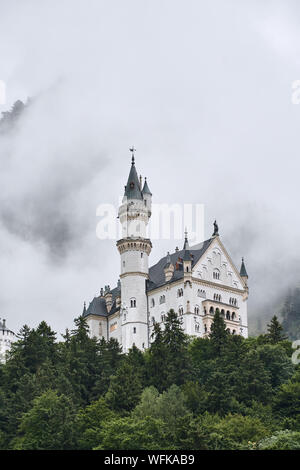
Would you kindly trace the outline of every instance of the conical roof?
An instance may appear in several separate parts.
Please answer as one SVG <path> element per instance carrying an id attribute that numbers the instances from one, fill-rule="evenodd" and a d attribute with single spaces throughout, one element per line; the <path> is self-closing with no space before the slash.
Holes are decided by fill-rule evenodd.
<path id="1" fill-rule="evenodd" d="M 247 277 L 248 279 L 248 275 L 245 267 L 244 261 L 244 258 L 242 258 L 242 262 L 240 272 L 241 277 Z"/>
<path id="2" fill-rule="evenodd" d="M 134 155 L 132 158 L 132 162 L 127 184 L 125 187 L 125 196 L 129 199 L 143 199 L 142 193 L 141 191 L 139 179 L 137 173 L 135 166 L 135 164 Z"/>
<path id="3" fill-rule="evenodd" d="M 145 176 L 145 180 L 142 192 L 144 194 L 150 194 L 148 195 L 152 196 L 152 194 L 148 186 L 147 182 L 147 178 Z"/>

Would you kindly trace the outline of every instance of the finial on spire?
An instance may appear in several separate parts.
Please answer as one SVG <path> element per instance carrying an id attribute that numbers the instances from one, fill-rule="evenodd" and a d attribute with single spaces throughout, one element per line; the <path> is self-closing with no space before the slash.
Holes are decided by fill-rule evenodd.
<path id="1" fill-rule="evenodd" d="M 136 164 L 135 163 L 135 159 L 134 155 L 136 150 L 134 146 L 133 146 L 130 148 L 129 149 L 132 154 L 132 165 Z"/>

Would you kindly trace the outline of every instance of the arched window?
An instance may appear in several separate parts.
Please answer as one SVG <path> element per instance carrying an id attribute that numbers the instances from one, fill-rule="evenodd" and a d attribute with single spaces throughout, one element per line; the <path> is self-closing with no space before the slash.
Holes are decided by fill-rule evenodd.
<path id="1" fill-rule="evenodd" d="M 183 314 L 183 308 L 184 307 L 180 306 L 178 311 L 180 316 L 184 315 Z"/>
<path id="2" fill-rule="evenodd" d="M 164 313 L 163 315 L 162 313 L 161 317 L 161 321 L 164 322 L 166 318 Z"/>
<path id="3" fill-rule="evenodd" d="M 160 298 L 160 304 L 165 303 L 165 295 L 161 295 Z"/>
<path id="4" fill-rule="evenodd" d="M 205 290 L 202 289 L 198 289 L 197 295 L 200 297 L 206 298 L 206 294 Z"/>
<path id="5" fill-rule="evenodd" d="M 194 312 L 197 316 L 199 313 L 199 307 L 197 304 L 194 309 Z"/>
<path id="6" fill-rule="evenodd" d="M 219 280 L 220 278 L 220 271 L 217 269 L 216 268 L 213 272 L 213 279 Z"/>
<path id="7" fill-rule="evenodd" d="M 177 295 L 178 297 L 182 297 L 183 295 L 183 290 L 181 287 L 179 290 L 178 288 Z"/>
<path id="8" fill-rule="evenodd" d="M 205 323 L 204 328 L 205 333 L 207 333 L 207 325 Z"/>
<path id="9" fill-rule="evenodd" d="M 133 327 L 133 333 L 136 334 L 136 327 Z"/>
<path id="10" fill-rule="evenodd" d="M 233 336 L 236 332 L 236 330 L 233 330 L 232 332 Z"/>
<path id="11" fill-rule="evenodd" d="M 229 320 L 230 320 L 230 313 L 228 310 L 226 313 L 226 319 Z"/>
<path id="12" fill-rule="evenodd" d="M 130 307 L 132 308 L 136 308 L 136 299 L 134 298 L 133 297 L 130 301 Z"/>
<path id="13" fill-rule="evenodd" d="M 232 320 L 235 320 L 236 314 L 235 316 L 235 312 L 232 312 L 232 318 L 231 316 Z"/>
<path id="14" fill-rule="evenodd" d="M 214 309 L 211 305 L 209 312 L 210 314 L 214 314 Z"/>
<path id="15" fill-rule="evenodd" d="M 151 307 L 154 307 L 155 305 L 155 301 L 153 297 L 151 300 Z"/>

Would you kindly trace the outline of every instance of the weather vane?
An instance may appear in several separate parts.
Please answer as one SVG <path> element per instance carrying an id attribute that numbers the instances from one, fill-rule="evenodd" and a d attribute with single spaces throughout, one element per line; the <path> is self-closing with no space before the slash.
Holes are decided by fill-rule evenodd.
<path id="1" fill-rule="evenodd" d="M 132 154 L 132 163 L 134 163 L 134 154 L 136 150 L 137 149 L 133 146 L 130 148 L 129 149 Z"/>

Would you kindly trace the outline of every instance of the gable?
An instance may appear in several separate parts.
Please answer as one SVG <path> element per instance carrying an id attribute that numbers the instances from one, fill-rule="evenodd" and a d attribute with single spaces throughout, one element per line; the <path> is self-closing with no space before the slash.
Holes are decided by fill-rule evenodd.
<path id="1" fill-rule="evenodd" d="M 216 237 L 198 261 L 193 268 L 193 277 L 221 284 L 243 290 L 244 288 L 244 283 L 238 271 L 226 249 L 218 237 Z"/>

